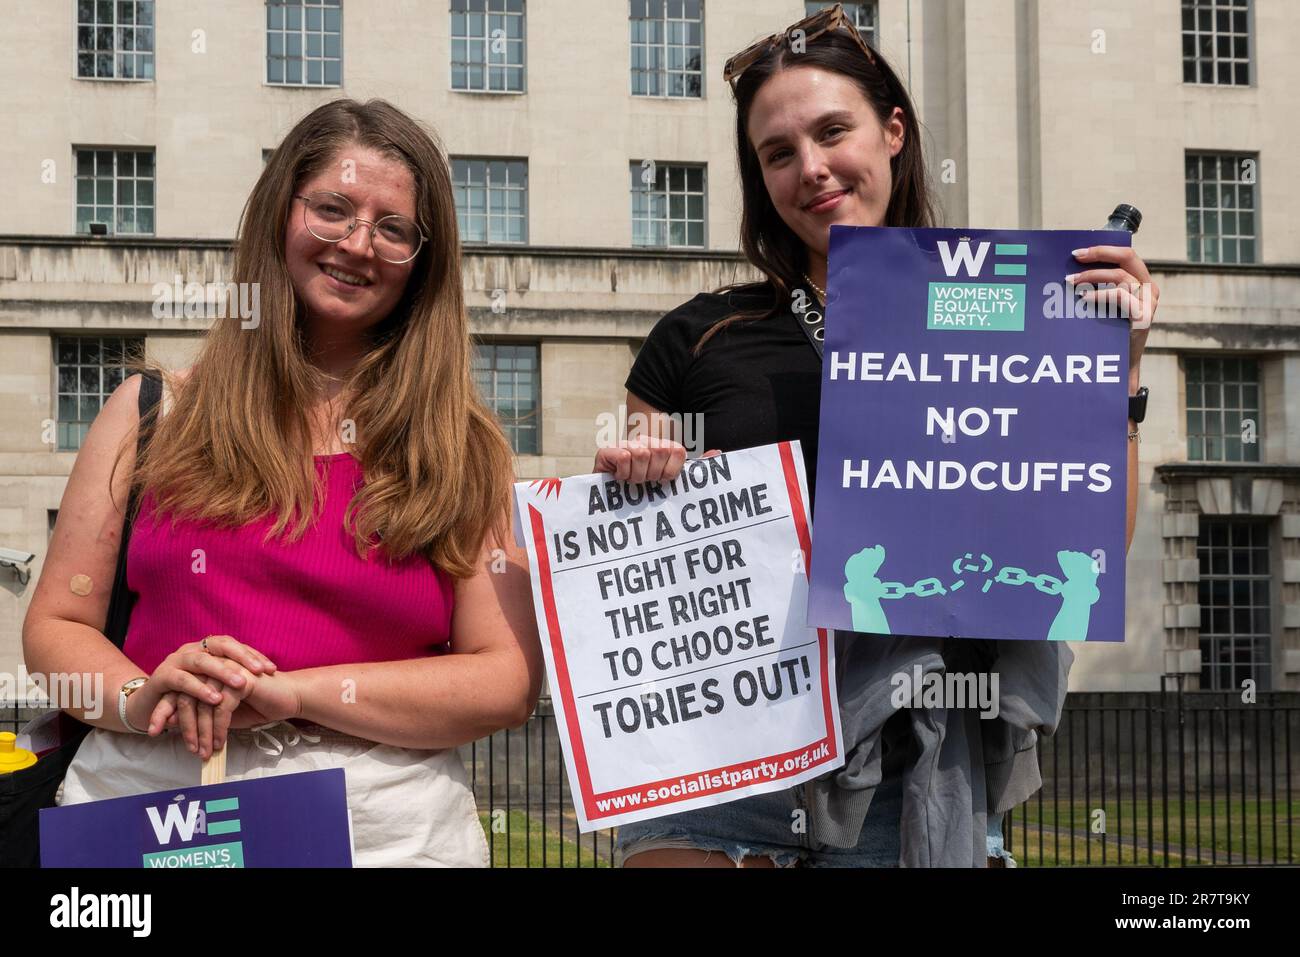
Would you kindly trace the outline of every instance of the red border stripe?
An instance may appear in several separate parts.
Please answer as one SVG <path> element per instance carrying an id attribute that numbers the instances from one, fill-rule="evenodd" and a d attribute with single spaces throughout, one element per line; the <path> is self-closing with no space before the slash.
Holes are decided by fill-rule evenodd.
<path id="1" fill-rule="evenodd" d="M 529 508 L 544 609 L 555 666 L 572 746 L 574 759 L 588 820 L 595 820 L 590 773 L 580 730 L 554 596 L 543 518 L 540 512 L 530 504 Z"/>
<path id="2" fill-rule="evenodd" d="M 803 555 L 805 572 L 810 580 L 811 560 L 811 541 L 791 442 L 783 441 L 778 446 L 797 535 Z M 837 705 L 830 700 L 828 663 L 829 653 L 829 638 L 826 629 L 817 629 L 819 641 L 824 716 L 827 738 L 832 741 L 831 758 L 838 756 L 834 745 L 834 718 L 831 708 Z"/>

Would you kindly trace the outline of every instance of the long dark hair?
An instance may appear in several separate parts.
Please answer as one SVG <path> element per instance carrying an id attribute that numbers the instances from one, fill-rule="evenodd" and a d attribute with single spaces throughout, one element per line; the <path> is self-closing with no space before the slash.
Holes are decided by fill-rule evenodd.
<path id="1" fill-rule="evenodd" d="M 792 289 L 804 285 L 803 275 L 807 270 L 807 250 L 802 240 L 783 222 L 768 193 L 757 154 L 750 141 L 747 128 L 753 101 L 764 83 L 781 70 L 796 66 L 815 67 L 846 76 L 857 85 L 883 125 L 897 107 L 902 107 L 904 130 L 903 147 L 890 161 L 892 185 L 884 226 L 930 227 L 935 221 L 918 120 L 910 96 L 885 57 L 876 50 L 874 67 L 853 39 L 838 29 L 809 42 L 803 52 L 794 52 L 789 43 L 780 43 L 746 69 L 736 82 L 736 153 L 742 193 L 741 247 L 748 261 L 766 276 L 765 281 L 722 286 L 718 293 L 775 294 L 769 307 L 737 312 L 710 328 L 695 347 L 697 353 L 709 339 L 733 322 L 770 317 L 786 309 Z"/>

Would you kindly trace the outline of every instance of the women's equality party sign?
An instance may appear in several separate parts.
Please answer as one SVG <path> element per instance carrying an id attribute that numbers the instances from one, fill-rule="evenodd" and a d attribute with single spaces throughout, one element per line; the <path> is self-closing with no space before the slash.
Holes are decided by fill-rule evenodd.
<path id="1" fill-rule="evenodd" d="M 1124 632 L 1129 320 L 1116 305 L 1089 303 L 1064 277 L 1084 270 L 1071 251 L 1094 245 L 1129 246 L 1131 234 L 1121 231 L 1010 231 L 833 226 L 831 232 L 809 624 L 873 634 L 1010 639 L 1122 641 Z"/>
<path id="2" fill-rule="evenodd" d="M 803 459 L 796 441 L 691 460 L 673 481 L 631 484 L 600 474 L 516 483 L 516 531 L 528 551 L 535 609 L 575 807 L 582 831 L 613 826 L 790 787 L 843 764 L 832 636 L 806 626 L 810 538 Z"/>
<path id="3" fill-rule="evenodd" d="M 148 793 L 43 809 L 39 812 L 41 867 L 178 869 L 209 868 L 352 867 L 353 847 L 344 769 L 332 768 Z"/>

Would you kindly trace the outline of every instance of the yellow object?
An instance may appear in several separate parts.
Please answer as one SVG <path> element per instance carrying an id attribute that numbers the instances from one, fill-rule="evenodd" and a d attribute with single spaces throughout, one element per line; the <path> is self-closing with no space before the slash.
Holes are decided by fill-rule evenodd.
<path id="1" fill-rule="evenodd" d="M 10 732 L 0 732 L 0 775 L 24 769 L 34 765 L 37 761 L 36 754 L 16 747 L 16 735 Z"/>

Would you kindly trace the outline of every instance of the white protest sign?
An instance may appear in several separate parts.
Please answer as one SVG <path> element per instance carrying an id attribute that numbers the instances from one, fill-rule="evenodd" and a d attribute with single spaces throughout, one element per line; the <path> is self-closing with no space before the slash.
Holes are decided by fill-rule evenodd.
<path id="1" fill-rule="evenodd" d="M 516 527 L 528 550 L 535 607 L 568 771 L 581 830 L 589 831 L 790 787 L 843 764 L 831 633 L 805 625 L 810 545 L 805 474 L 797 441 L 691 460 L 673 482 L 629 485 L 602 474 L 516 483 Z"/>

